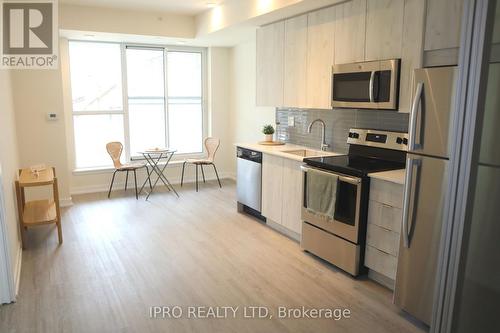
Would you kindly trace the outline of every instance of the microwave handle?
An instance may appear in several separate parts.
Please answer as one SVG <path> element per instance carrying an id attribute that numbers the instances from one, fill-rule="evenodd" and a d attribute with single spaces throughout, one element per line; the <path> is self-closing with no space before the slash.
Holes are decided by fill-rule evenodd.
<path id="1" fill-rule="evenodd" d="M 369 87 L 369 96 L 370 102 L 374 103 L 374 85 L 375 71 L 372 71 L 370 76 Z"/>

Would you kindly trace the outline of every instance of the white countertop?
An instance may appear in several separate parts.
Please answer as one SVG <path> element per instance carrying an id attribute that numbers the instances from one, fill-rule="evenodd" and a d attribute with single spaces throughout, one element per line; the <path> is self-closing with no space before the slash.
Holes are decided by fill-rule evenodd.
<path id="1" fill-rule="evenodd" d="M 277 145 L 278 146 L 263 145 L 256 143 L 236 143 L 235 146 L 249 149 L 261 152 L 267 154 L 274 155 L 298 161 L 303 161 L 305 157 L 288 153 L 285 151 L 302 150 L 314 151 L 314 156 L 307 156 L 307 158 L 312 157 L 343 155 L 344 154 L 333 152 L 325 151 L 321 151 L 317 149 L 302 146 L 293 144 Z"/>
<path id="2" fill-rule="evenodd" d="M 399 184 L 404 185 L 405 181 L 405 169 L 402 169 L 398 170 L 394 170 L 381 172 L 371 173 L 367 175 L 372 178 L 379 179 Z"/>
<path id="3" fill-rule="evenodd" d="M 291 159 L 302 162 L 305 157 L 288 153 L 285 151 L 289 151 L 306 149 L 310 151 L 313 151 L 318 154 L 314 156 L 306 156 L 309 157 L 331 156 L 342 155 L 346 155 L 342 153 L 323 151 L 293 144 L 277 145 L 278 146 L 263 145 L 256 143 L 236 143 L 235 146 L 245 148 L 264 153 Z M 399 169 L 401 170 L 396 170 L 372 173 L 368 174 L 369 177 L 403 185 L 405 181 L 405 169 Z"/>

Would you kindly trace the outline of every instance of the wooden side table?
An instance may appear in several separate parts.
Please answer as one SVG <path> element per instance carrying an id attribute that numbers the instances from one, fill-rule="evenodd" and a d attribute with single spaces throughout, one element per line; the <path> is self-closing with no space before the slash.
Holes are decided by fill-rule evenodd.
<path id="1" fill-rule="evenodd" d="M 58 189 L 58 184 L 55 171 L 55 168 L 48 168 L 35 174 L 29 169 L 19 169 L 19 179 L 15 182 L 17 198 L 23 249 L 26 247 L 26 232 L 27 228 L 42 225 L 55 223 L 57 225 L 59 244 L 63 243 L 62 233 Z M 30 201 L 26 202 L 25 197 L 25 188 L 30 187 L 46 186 L 51 184 L 53 188 L 53 197 L 49 199 Z"/>

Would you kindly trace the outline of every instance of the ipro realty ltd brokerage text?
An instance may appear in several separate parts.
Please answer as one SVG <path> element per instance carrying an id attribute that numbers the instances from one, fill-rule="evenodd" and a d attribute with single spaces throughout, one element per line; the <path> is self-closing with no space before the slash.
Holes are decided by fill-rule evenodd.
<path id="1" fill-rule="evenodd" d="M 177 306 L 150 306 L 149 313 L 150 318 L 159 319 L 179 319 L 183 318 L 192 319 L 222 319 L 239 318 L 270 319 L 274 318 L 285 319 L 330 319 L 335 320 L 348 319 L 352 316 L 349 308 L 308 308 L 303 306 L 299 307 L 290 307 L 280 306 L 273 308 L 265 306 Z"/>

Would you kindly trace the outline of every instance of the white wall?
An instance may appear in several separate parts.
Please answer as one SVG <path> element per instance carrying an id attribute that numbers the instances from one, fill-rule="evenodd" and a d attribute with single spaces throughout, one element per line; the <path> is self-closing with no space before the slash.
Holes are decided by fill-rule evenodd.
<path id="1" fill-rule="evenodd" d="M 67 49 L 67 41 L 61 38 L 60 47 L 60 69 L 52 71 L 18 71 L 13 75 L 14 101 L 17 112 L 17 128 L 19 140 L 20 162 L 23 166 L 44 162 L 56 167 L 60 181 L 61 200 L 69 200 L 72 194 L 105 190 L 109 186 L 111 171 L 80 173 L 73 173 L 74 164 L 73 137 Z M 255 37 L 233 48 L 209 48 L 207 66 L 209 78 L 207 108 L 209 134 L 221 138 L 221 147 L 216 160 L 221 176 L 232 177 L 235 173 L 235 142 L 255 142 L 262 139 L 261 129 L 264 124 L 275 124 L 275 108 L 255 107 L 255 96 L 256 52 Z M 94 18 L 85 18 L 97 10 L 61 6 L 61 24 L 63 28 L 76 28 L 84 30 L 114 30 L 101 21 L 106 16 L 107 10 L 99 10 L 100 14 Z M 172 164 L 167 171 L 167 176 L 174 182 L 180 182 L 180 164 Z M 119 15 L 120 19 L 112 18 L 119 23 L 116 29 L 121 33 L 126 32 L 121 11 L 112 11 L 108 16 Z M 50 122 L 45 119 L 47 112 L 57 112 L 60 116 L 58 121 Z M 188 182 L 194 177 L 192 167 L 187 173 Z M 117 188 L 123 186 L 124 176 L 117 179 Z M 144 176 L 142 171 L 138 183 L 142 183 Z"/>
<path id="2" fill-rule="evenodd" d="M 2 190 L 4 194 L 6 215 L 7 233 L 10 249 L 10 261 L 13 273 L 18 274 L 19 271 L 17 265 L 20 265 L 19 260 L 21 253 L 17 213 L 17 208 L 14 182 L 17 178 L 19 164 L 15 120 L 15 115 L 11 92 L 12 88 L 10 73 L 5 70 L 0 70 L 0 163 L 2 167 L 3 186 Z M 17 276 L 13 279 L 18 280 Z"/>
<path id="3" fill-rule="evenodd" d="M 229 27 L 234 27 L 240 25 L 244 25 L 250 21 L 254 24 L 261 25 L 324 7 L 345 1 L 346 0 L 244 0 L 224 0 L 219 5 L 196 16 L 196 36 L 198 37 L 216 32 Z"/>
<path id="4" fill-rule="evenodd" d="M 230 177 L 234 177 L 235 175 L 232 165 L 232 159 L 234 155 L 234 150 L 231 130 L 230 117 L 230 70 L 229 65 L 230 53 L 230 49 L 226 48 L 210 48 L 208 55 L 208 75 L 210 79 L 208 81 L 209 101 L 208 105 L 209 117 L 209 125 L 210 131 L 209 135 L 217 137 L 221 140 L 221 145 L 216 156 L 216 160 L 218 168 L 223 171 L 224 175 Z"/>
<path id="5" fill-rule="evenodd" d="M 251 40 L 240 44 L 232 48 L 230 54 L 230 79 L 231 85 L 229 93 L 230 98 L 231 120 L 232 139 L 234 143 L 241 142 L 257 142 L 263 140 L 262 127 L 266 124 L 275 124 L 275 108 L 271 107 L 256 107 L 256 44 L 255 37 Z M 235 170 L 236 159 L 232 158 L 232 168 Z"/>
<path id="6" fill-rule="evenodd" d="M 88 32 L 100 32 L 154 36 L 188 38 L 194 38 L 195 32 L 195 26 L 194 17 L 186 15 L 182 15 L 159 12 L 117 9 L 87 6 L 65 5 L 59 5 L 59 25 L 60 29 L 69 30 L 74 30 Z"/>
<path id="7" fill-rule="evenodd" d="M 63 205 L 71 201 L 69 188 L 70 188 L 67 158 L 66 133 L 64 118 L 61 77 L 61 70 L 17 70 L 12 73 L 13 100 L 16 113 L 16 123 L 20 166 L 25 167 L 42 163 L 55 167 L 59 183 L 60 199 Z M 56 121 L 48 121 L 46 117 L 48 113 L 57 113 L 60 118 Z M 28 195 L 38 196 L 36 190 L 29 190 Z"/>

